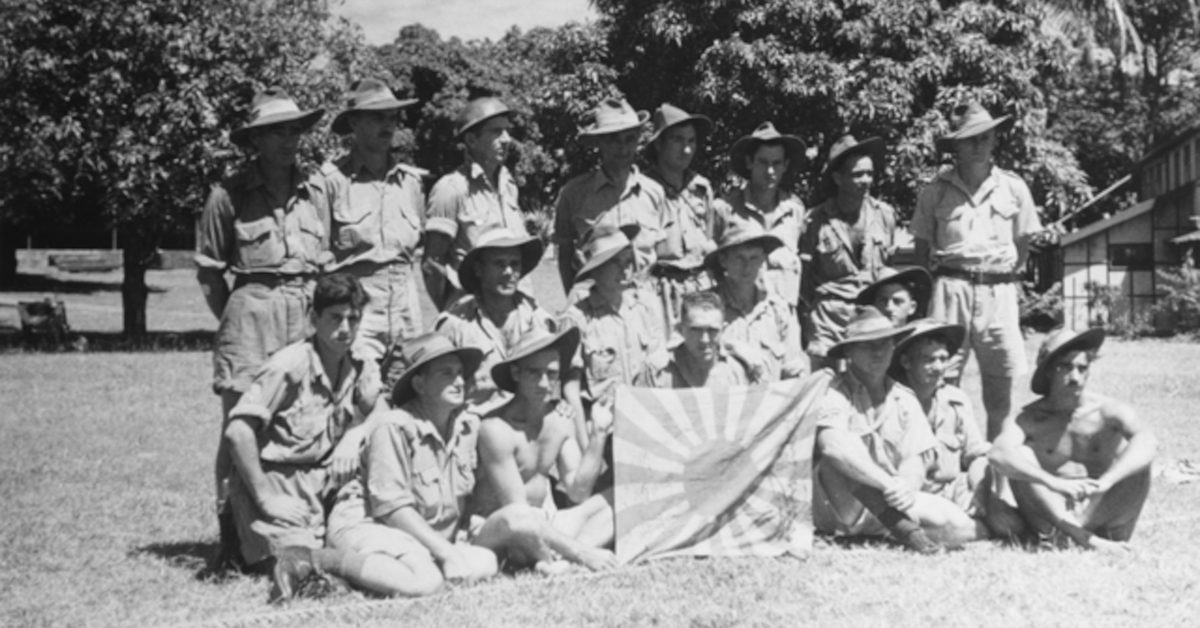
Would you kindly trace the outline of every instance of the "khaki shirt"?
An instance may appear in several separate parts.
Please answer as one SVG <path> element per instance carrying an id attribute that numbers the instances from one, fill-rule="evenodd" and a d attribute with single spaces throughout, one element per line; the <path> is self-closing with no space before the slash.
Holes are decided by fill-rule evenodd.
<path id="1" fill-rule="evenodd" d="M 281 349 L 267 360 L 231 412 L 230 417 L 257 418 L 261 461 L 292 464 L 322 464 L 349 426 L 361 422 L 370 411 L 380 388 L 378 367 L 372 362 L 362 363 L 346 358 L 354 370 L 335 391 L 314 344 L 315 339 L 310 338 Z"/>
<path id="2" fill-rule="evenodd" d="M 290 188 L 293 192 L 285 199 L 272 199 L 256 162 L 213 188 L 197 221 L 195 261 L 199 267 L 242 274 L 266 274 L 289 275 L 317 273 L 328 257 L 329 240 L 322 212 L 313 200 L 320 190 L 309 176 L 296 167 L 292 169 Z"/>
<path id="3" fill-rule="evenodd" d="M 463 411 L 454 416 L 450 439 L 445 441 L 432 422 L 420 417 L 415 403 L 411 401 L 402 407 L 386 412 L 367 438 L 363 450 L 361 475 L 367 514 L 380 521 L 403 507 L 412 507 L 444 539 L 453 540 L 455 531 L 459 528 L 467 500 L 474 488 L 477 459 L 478 415 Z"/>
<path id="4" fill-rule="evenodd" d="M 756 288 L 756 301 L 746 310 L 738 309 L 721 286 L 718 290 L 724 304 L 725 325 L 722 332 L 722 340 L 744 342 L 766 353 L 772 362 L 766 380 L 775 382 L 780 379 L 782 365 L 801 356 L 799 324 L 794 309 L 774 293 Z"/>
<path id="5" fill-rule="evenodd" d="M 519 235 L 526 233 L 525 222 L 518 203 L 518 188 L 507 168 L 501 165 L 495 187 L 483 167 L 469 158 L 458 168 L 440 178 L 431 189 L 428 200 L 426 231 L 442 233 L 452 240 L 450 267 L 457 269 L 462 259 L 478 240 L 480 235 L 494 228 L 505 228 Z"/>
<path id="6" fill-rule="evenodd" d="M 550 314 L 544 310 L 529 296 L 518 291 L 516 295 L 518 303 L 503 325 L 498 327 L 483 311 L 475 295 L 465 296 L 439 315 L 434 324 L 434 329 L 450 338 L 457 347 L 474 347 L 483 351 L 483 359 L 474 376 L 474 386 L 470 393 L 470 400 L 477 404 L 487 400 L 498 391 L 491 377 L 491 369 L 496 363 L 503 361 L 524 335 L 535 329 L 552 330 L 553 320 Z"/>
<path id="7" fill-rule="evenodd" d="M 382 179 L 376 178 L 353 152 L 321 167 L 319 180 L 323 201 L 331 218 L 331 248 L 335 261 L 327 270 L 337 270 L 361 262 L 384 264 L 399 262 L 412 264 L 417 262 L 417 250 L 421 237 L 425 201 L 420 178 L 426 171 L 403 164 L 392 164 Z"/>
<path id="8" fill-rule="evenodd" d="M 775 209 L 767 214 L 746 199 L 745 188 L 738 188 L 725 197 L 726 204 L 722 205 L 722 214 L 715 236 L 718 242 L 727 228 L 736 220 L 755 221 L 766 231 L 780 238 L 785 245 L 773 251 L 768 257 L 764 274 L 766 285 L 792 307 L 798 307 L 800 298 L 801 262 L 799 252 L 799 243 L 805 227 L 805 206 L 796 195 L 782 195 Z"/>
<path id="9" fill-rule="evenodd" d="M 656 259 L 656 246 L 663 238 L 663 218 L 666 211 L 666 194 L 661 186 L 634 167 L 622 189 L 599 168 L 571 179 L 560 189 L 555 211 L 554 241 L 561 245 L 572 245 L 577 254 L 572 267 L 576 272 L 583 264 L 582 251 L 584 239 L 592 228 L 603 224 L 617 227 L 636 224 L 641 228 L 633 243 L 639 269 L 646 272 Z"/>
<path id="10" fill-rule="evenodd" d="M 830 199 L 813 208 L 809 213 L 799 249 L 804 266 L 803 297 L 810 305 L 823 298 L 831 297 L 852 302 L 861 290 L 878 279 L 880 270 L 885 267 L 896 243 L 897 218 L 895 210 L 891 205 L 868 196 L 856 222 L 851 225 L 837 215 L 836 200 Z"/>
<path id="11" fill-rule="evenodd" d="M 1019 261 L 1017 244 L 1042 228 L 1028 187 L 1016 174 L 993 166 L 988 177 L 974 194 L 970 193 L 954 168 L 950 167 L 939 173 L 919 194 L 911 225 L 914 238 L 929 241 L 932 260 L 938 266 L 976 271 L 1004 273 L 1014 272 Z"/>
<path id="12" fill-rule="evenodd" d="M 851 371 L 836 374 L 818 405 L 816 417 L 816 428 L 834 428 L 841 429 L 861 438 L 875 463 L 891 475 L 896 475 L 904 461 L 919 455 L 927 461 L 932 457 L 936 442 L 920 404 L 912 390 L 889 379 L 889 387 L 884 403 L 874 406 L 866 389 Z"/>
<path id="13" fill-rule="evenodd" d="M 658 170 L 651 167 L 646 174 L 653 179 L 663 188 L 665 195 L 665 210 L 663 216 L 664 239 L 668 243 L 667 252 L 662 257 L 669 259 L 701 259 L 716 248 L 715 239 L 718 217 L 718 203 L 712 186 L 708 179 L 690 170 L 685 172 L 683 187 L 676 188 L 667 182 Z"/>
<path id="14" fill-rule="evenodd" d="M 635 378 L 634 385 L 640 387 L 663 388 L 707 388 L 720 389 L 756 383 L 749 375 L 741 362 L 728 356 L 722 352 L 711 369 L 705 382 L 695 382 L 690 380 L 678 365 L 678 361 L 682 360 L 681 353 L 687 350 L 681 345 L 669 351 L 661 351 L 650 358 L 643 371 Z"/>
<path id="15" fill-rule="evenodd" d="M 952 482 L 957 476 L 966 471 L 974 460 L 987 454 L 990 448 L 975 419 L 970 401 L 964 392 L 955 386 L 944 385 L 935 392 L 928 417 L 935 440 L 935 459 L 928 476 L 929 482 L 935 484 Z"/>
<path id="16" fill-rule="evenodd" d="M 617 384 L 632 384 L 648 358 L 665 344 L 665 336 L 659 311 L 644 300 L 641 291 L 631 288 L 624 291 L 620 306 L 615 308 L 603 302 L 593 293 L 571 305 L 563 315 L 563 324 L 580 328 L 581 340 L 574 366 L 584 370 L 586 384 L 591 400 L 610 399 L 613 390 Z"/>

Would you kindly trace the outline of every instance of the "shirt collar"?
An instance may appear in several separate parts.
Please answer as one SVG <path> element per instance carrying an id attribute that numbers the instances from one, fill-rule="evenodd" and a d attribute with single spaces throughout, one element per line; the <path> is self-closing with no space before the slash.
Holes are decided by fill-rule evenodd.
<path id="1" fill-rule="evenodd" d="M 403 405 L 402 409 L 414 419 L 411 423 L 415 438 L 422 440 L 430 439 L 443 445 L 447 450 L 455 447 L 462 436 L 469 433 L 471 428 L 465 406 L 455 411 L 451 418 L 452 425 L 450 441 L 443 441 L 442 437 L 433 422 L 422 417 L 419 412 L 419 406 L 414 398 Z"/>
<path id="2" fill-rule="evenodd" d="M 632 192 L 640 190 L 641 183 L 640 179 L 641 173 L 636 165 L 630 167 L 630 172 L 626 180 L 625 187 L 621 194 L 624 196 Z M 592 183 L 592 191 L 595 192 L 607 186 L 617 187 L 617 183 L 609 177 L 602 167 L 596 167 L 595 174 Z"/>

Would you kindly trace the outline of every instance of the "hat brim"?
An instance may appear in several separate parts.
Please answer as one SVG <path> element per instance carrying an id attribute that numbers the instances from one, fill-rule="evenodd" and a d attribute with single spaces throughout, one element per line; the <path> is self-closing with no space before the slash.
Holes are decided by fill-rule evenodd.
<path id="1" fill-rule="evenodd" d="M 750 174 L 746 164 L 746 157 L 756 150 L 758 146 L 764 143 L 781 142 L 785 148 L 785 154 L 789 162 L 788 170 L 793 170 L 801 165 L 805 155 L 806 143 L 798 137 L 791 135 L 783 135 L 777 138 L 769 139 L 762 139 L 751 136 L 745 136 L 737 140 L 730 149 L 730 169 L 736 174 L 748 180 Z"/>
<path id="2" fill-rule="evenodd" d="M 914 266 L 900 270 L 894 275 L 877 280 L 859 292 L 855 300 L 856 305 L 873 305 L 878 291 L 888 284 L 900 283 L 905 285 L 914 292 L 913 297 L 917 304 L 917 317 L 923 317 L 932 294 L 932 277 L 926 269 Z"/>
<path id="3" fill-rule="evenodd" d="M 548 349 L 557 348 L 560 355 L 560 374 L 565 376 L 568 370 L 567 366 L 573 358 L 580 342 L 580 330 L 576 327 L 571 327 L 557 334 L 549 336 L 540 341 L 522 349 L 517 353 L 494 365 L 491 369 L 492 380 L 500 389 L 510 392 L 516 392 L 516 383 L 512 376 L 512 366 L 521 360 Z"/>
<path id="4" fill-rule="evenodd" d="M 768 255 L 775 250 L 783 246 L 783 241 L 777 236 L 771 233 L 763 233 L 754 236 L 730 242 L 720 246 L 706 255 L 704 259 L 704 266 L 714 272 L 722 272 L 723 270 L 720 265 L 720 254 L 740 246 L 751 244 L 760 244 Z"/>
<path id="5" fill-rule="evenodd" d="M 494 112 L 487 115 L 471 121 L 458 129 L 455 133 L 455 138 L 460 138 L 468 131 L 496 117 L 505 116 L 511 118 L 515 113 L 510 109 L 503 110 Z"/>
<path id="6" fill-rule="evenodd" d="M 1013 123 L 1012 116 L 1006 115 L 990 120 L 971 124 L 939 138 L 935 142 L 935 147 L 939 153 L 953 152 L 955 141 L 976 136 L 993 129 L 1007 130 Z"/>
<path id="7" fill-rule="evenodd" d="M 633 243 L 640 231 L 640 225 L 630 224 L 628 225 L 622 225 L 619 227 L 629 241 L 629 245 L 614 248 L 601 252 L 586 261 L 576 273 L 571 282 L 573 286 L 587 278 L 589 274 L 610 260 L 622 251 L 628 248 L 632 249 Z"/>
<path id="8" fill-rule="evenodd" d="M 237 146 L 245 148 L 251 147 L 250 138 L 255 130 L 279 124 L 298 121 L 304 126 L 304 133 L 309 132 L 312 128 L 325 114 L 325 109 L 315 109 L 315 110 L 281 113 L 264 116 L 244 126 L 230 132 L 230 141 Z"/>
<path id="9" fill-rule="evenodd" d="M 1042 395 L 1049 394 L 1049 371 L 1059 358 L 1064 354 L 1076 351 L 1094 351 L 1102 345 L 1105 339 L 1105 331 L 1101 328 L 1090 328 L 1077 334 L 1049 352 L 1038 364 L 1031 379 L 1031 389 L 1035 394 Z"/>
<path id="10" fill-rule="evenodd" d="M 828 160 L 826 167 L 827 175 L 838 171 L 849 157 L 868 156 L 872 158 L 874 170 L 879 170 L 882 166 L 882 162 L 885 146 L 881 137 L 869 137 L 851 146 L 836 156 Z"/>
<path id="11" fill-rule="evenodd" d="M 649 113 L 642 110 L 636 111 L 638 122 L 619 123 L 606 126 L 599 126 L 591 125 L 579 128 L 578 134 L 582 138 L 593 138 L 634 129 L 642 129 L 649 119 Z"/>
<path id="12" fill-rule="evenodd" d="M 465 255 L 459 265 L 457 273 L 458 281 L 463 291 L 469 294 L 476 294 L 481 286 L 480 280 L 475 271 L 475 263 L 483 252 L 489 250 L 499 250 L 515 248 L 519 249 L 522 263 L 521 277 L 525 277 L 537 267 L 540 262 L 545 250 L 545 246 L 537 236 L 527 236 L 522 238 L 505 239 L 473 248 Z"/>
<path id="13" fill-rule="evenodd" d="M 686 124 L 692 124 L 696 129 L 698 135 L 707 136 L 710 132 L 713 124 L 710 118 L 701 114 L 693 114 L 666 125 L 661 128 L 654 131 L 647 140 L 647 147 L 651 147 L 661 134 L 669 129 Z"/>
<path id="14" fill-rule="evenodd" d="M 418 103 L 419 99 L 408 99 L 400 100 L 392 98 L 392 99 L 381 101 L 347 109 L 338 113 L 335 117 L 331 125 L 331 130 L 335 133 L 341 135 L 345 135 L 351 132 L 349 121 L 350 114 L 361 111 L 382 111 L 403 109 L 414 105 Z"/>
<path id="15" fill-rule="evenodd" d="M 907 374 L 901 363 L 901 356 L 918 340 L 922 338 L 939 337 L 946 341 L 948 353 L 952 356 L 957 354 L 965 340 L 966 329 L 960 325 L 945 323 L 940 323 L 935 325 L 923 326 L 909 326 L 910 332 L 907 336 L 897 342 L 894 352 L 892 364 L 889 368 L 889 375 L 895 380 L 908 386 Z"/>
<path id="16" fill-rule="evenodd" d="M 902 337 L 911 332 L 911 328 L 906 326 L 883 329 L 878 331 L 862 335 L 853 339 L 845 339 L 833 345 L 827 352 L 828 359 L 839 359 L 844 357 L 844 351 L 847 347 L 857 344 L 875 341 L 890 338 Z"/>
<path id="17" fill-rule="evenodd" d="M 412 379 L 420 368 L 439 358 L 449 355 L 458 355 L 463 364 L 464 381 L 470 382 L 483 359 L 483 353 L 480 349 L 473 347 L 447 347 L 441 350 L 432 352 L 406 369 L 397 379 L 393 386 L 391 393 L 392 404 L 397 407 L 412 399 L 416 395 L 412 386 Z"/>

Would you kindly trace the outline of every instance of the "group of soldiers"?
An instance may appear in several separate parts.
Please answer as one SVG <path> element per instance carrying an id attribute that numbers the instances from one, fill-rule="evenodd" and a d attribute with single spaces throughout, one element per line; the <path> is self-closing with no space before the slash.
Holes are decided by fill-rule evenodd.
<path id="1" fill-rule="evenodd" d="M 465 161 L 423 193 L 423 170 L 396 161 L 391 150 L 401 111 L 417 102 L 398 98 L 383 82 L 365 78 L 352 86 L 330 129 L 348 138 L 348 153 L 311 171 L 297 163 L 298 142 L 325 114 L 301 110 L 282 89 L 256 95 L 250 121 L 229 136 L 254 156 L 238 173 L 214 187 L 198 222 L 197 275 L 219 325 L 214 348 L 214 390 L 221 396 L 223 420 L 215 468 L 223 563 L 272 572 L 277 599 L 322 589 L 335 577 L 382 595 L 425 595 L 449 580 L 484 578 L 506 564 L 555 571 L 577 563 L 596 570 L 615 566 L 611 437 L 615 391 L 622 385 L 683 388 L 747 385 L 803 377 L 823 368 L 832 377 L 816 408 L 814 524 L 832 534 L 886 535 L 924 554 L 977 539 L 1031 535 L 1092 547 L 1118 547 L 1130 537 L 1148 490 L 1155 439 L 1128 407 L 1083 390 L 1102 332 L 1061 330 L 1046 339 L 1032 381 L 1041 399 L 1013 414 L 1011 389 L 1026 362 L 1017 309 L 1018 272 L 1039 222 L 1029 191 L 1019 177 L 991 163 L 997 133 L 1008 122 L 973 104 L 956 108 L 937 147 L 952 163 L 921 191 L 912 221 L 917 266 L 892 268 L 902 236 L 895 209 L 870 195 L 886 147 L 879 138 L 840 137 L 828 150 L 825 200 L 809 210 L 787 185 L 806 157 L 805 142 L 764 123 L 729 148 L 729 167 L 745 183 L 723 195 L 690 166 L 712 127 L 711 119 L 663 103 L 651 116 L 616 98 L 598 103 L 578 137 L 598 152 L 598 165 L 562 186 L 555 209 L 553 239 L 567 310 L 553 314 L 542 307 L 525 277 L 540 264 L 547 246 L 526 230 L 515 181 L 505 166 L 515 115 L 503 101 L 488 96 L 465 104 L 454 127 Z M 987 417 L 983 431 L 957 381 L 969 353 L 977 354 Z M 421 286 L 439 311 L 434 321 L 421 320 Z"/>

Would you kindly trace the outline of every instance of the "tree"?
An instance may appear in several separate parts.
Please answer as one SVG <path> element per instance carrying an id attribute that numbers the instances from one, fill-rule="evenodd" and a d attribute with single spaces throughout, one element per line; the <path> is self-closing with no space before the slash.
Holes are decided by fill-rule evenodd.
<path id="1" fill-rule="evenodd" d="M 366 62 L 365 45 L 344 21 L 332 22 L 325 0 L 206 0 L 99 0 L 83 3 L 31 0 L 6 4 L 0 32 L 0 75 L 6 88 L 0 96 L 0 111 L 7 123 L 0 131 L 0 173 L 8 184 L 0 192 L 0 220 L 8 229 L 99 213 L 105 223 L 118 231 L 124 262 L 123 300 L 125 333 L 135 335 L 146 332 L 146 272 L 164 235 L 189 230 L 210 186 L 239 157 L 228 140 L 228 130 L 244 121 L 252 93 L 267 85 L 284 85 L 302 105 L 322 105 L 341 94 L 348 70 Z"/>
<path id="2" fill-rule="evenodd" d="M 796 133 L 821 152 L 845 130 L 861 135 L 882 135 L 890 148 L 880 192 L 906 214 L 911 211 L 917 190 L 941 165 L 932 140 L 946 131 L 944 116 L 955 104 L 974 98 L 996 114 L 1014 114 L 1016 123 L 1000 150 L 999 161 L 1023 174 L 1052 217 L 1091 190 L 1073 156 L 1045 130 L 1056 78 L 1065 74 L 1070 58 L 1067 43 L 1044 34 L 1039 27 L 1043 9 L 1025 2 L 927 2 L 920 0 L 869 2 L 846 0 L 702 0 L 657 0 L 651 1 L 595 0 L 609 31 L 611 60 L 620 77 L 619 85 L 638 106 L 651 107 L 666 101 L 711 115 L 716 123 L 709 143 L 722 148 L 764 120 L 773 120 L 779 129 Z M 823 159 L 816 159 L 803 170 L 799 186 L 817 198 Z M 713 166 L 723 170 L 725 154 L 713 151 Z"/>

